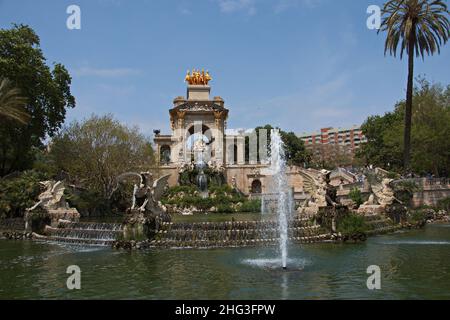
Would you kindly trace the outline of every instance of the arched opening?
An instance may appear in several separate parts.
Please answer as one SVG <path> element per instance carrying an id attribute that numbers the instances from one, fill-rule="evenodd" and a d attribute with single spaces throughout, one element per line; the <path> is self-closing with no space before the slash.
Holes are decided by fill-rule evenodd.
<path id="1" fill-rule="evenodd" d="M 210 128 L 202 124 L 200 131 L 200 125 L 197 127 L 194 123 L 187 131 L 188 135 L 186 141 L 186 150 L 188 150 L 187 156 L 192 162 L 196 162 L 200 159 L 205 162 L 208 162 L 214 155 L 214 151 L 212 148 L 212 144 L 214 141 Z"/>
<path id="2" fill-rule="evenodd" d="M 262 192 L 262 184 L 260 180 L 257 179 L 253 181 L 251 187 L 251 193 L 256 194 L 261 194 Z"/>
<path id="3" fill-rule="evenodd" d="M 160 162 L 162 165 L 166 165 L 170 163 L 171 161 L 171 150 L 170 146 L 166 145 L 160 147 Z"/>

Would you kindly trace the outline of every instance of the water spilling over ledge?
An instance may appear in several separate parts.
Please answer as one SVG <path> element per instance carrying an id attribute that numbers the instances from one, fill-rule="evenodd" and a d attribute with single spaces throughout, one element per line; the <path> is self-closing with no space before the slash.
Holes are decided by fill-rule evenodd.
<path id="1" fill-rule="evenodd" d="M 123 228 L 122 224 L 116 223 L 91 223 L 69 222 L 64 222 L 60 221 L 57 228 L 49 226 L 45 227 L 44 235 L 39 235 L 35 234 L 35 238 L 39 240 L 85 245 L 106 246 L 111 246 L 116 240 L 120 239 L 123 233 Z"/>

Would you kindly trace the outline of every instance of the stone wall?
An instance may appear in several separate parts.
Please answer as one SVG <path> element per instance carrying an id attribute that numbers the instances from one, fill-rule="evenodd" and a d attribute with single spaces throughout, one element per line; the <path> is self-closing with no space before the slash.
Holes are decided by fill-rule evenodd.
<path id="1" fill-rule="evenodd" d="M 423 205 L 433 206 L 437 205 L 438 201 L 445 198 L 450 197 L 450 189 L 436 189 L 432 190 L 422 190 L 424 191 L 414 193 L 413 200 L 412 200 L 414 208 L 415 207 L 419 207 Z"/>

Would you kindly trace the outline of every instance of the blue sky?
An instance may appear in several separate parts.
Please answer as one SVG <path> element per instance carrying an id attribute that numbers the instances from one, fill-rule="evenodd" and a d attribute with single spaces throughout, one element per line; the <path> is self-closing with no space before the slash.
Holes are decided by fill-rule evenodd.
<path id="1" fill-rule="evenodd" d="M 113 113 L 120 121 L 139 126 L 147 135 L 157 128 L 169 133 L 169 110 L 175 97 L 186 93 L 184 78 L 187 69 L 202 68 L 209 69 L 213 77 L 211 94 L 222 96 L 230 110 L 229 128 L 249 128 L 268 123 L 299 133 L 313 131 L 327 126 L 344 127 L 362 123 L 368 115 L 381 114 L 392 109 L 396 101 L 404 97 L 406 81 L 406 61 L 383 55 L 384 36 L 366 27 L 367 7 L 372 4 L 383 4 L 383 0 L 182 0 L 0 0 L 0 28 L 9 28 L 13 22 L 29 24 L 41 38 L 41 45 L 48 62 L 62 62 L 73 76 L 72 90 L 77 100 L 77 107 L 68 113 L 68 120 L 81 119 L 92 114 Z M 446 45 L 439 56 L 416 61 L 416 74 L 425 74 L 428 79 L 446 84 L 450 83 L 450 46 Z M 66 8 L 73 4 L 81 6 L 82 30 L 68 30 L 66 26 Z"/>

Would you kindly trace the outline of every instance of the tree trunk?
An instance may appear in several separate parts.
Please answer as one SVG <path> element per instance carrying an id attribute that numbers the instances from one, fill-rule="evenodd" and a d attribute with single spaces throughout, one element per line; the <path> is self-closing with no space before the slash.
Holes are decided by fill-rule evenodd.
<path id="1" fill-rule="evenodd" d="M 411 138 L 412 116 L 413 89 L 414 73 L 414 50 L 415 44 L 413 40 L 415 36 L 412 36 L 409 43 L 408 60 L 408 74 L 407 91 L 405 113 L 405 117 L 404 140 L 404 153 L 403 157 L 404 163 L 404 168 L 405 172 L 410 172 L 411 147 Z"/>

